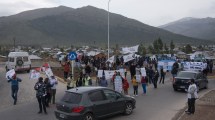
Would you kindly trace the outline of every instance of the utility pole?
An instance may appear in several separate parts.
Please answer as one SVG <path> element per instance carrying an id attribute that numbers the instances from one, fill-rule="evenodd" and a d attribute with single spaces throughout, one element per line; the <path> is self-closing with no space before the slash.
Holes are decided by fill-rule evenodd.
<path id="1" fill-rule="evenodd" d="M 15 51 L 15 42 L 16 38 L 15 37 L 13 38 L 14 42 L 14 53 Z"/>

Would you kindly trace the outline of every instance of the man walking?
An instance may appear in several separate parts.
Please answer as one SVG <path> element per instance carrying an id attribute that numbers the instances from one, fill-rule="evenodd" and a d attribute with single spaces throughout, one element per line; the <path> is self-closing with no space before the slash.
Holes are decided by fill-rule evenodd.
<path id="1" fill-rule="evenodd" d="M 188 96 L 187 94 L 188 100 L 188 110 L 186 111 L 185 112 L 190 115 L 190 114 L 194 114 L 195 110 L 195 100 L 198 98 L 197 89 L 194 79 L 191 79 L 191 80 L 188 90 Z"/>
<path id="2" fill-rule="evenodd" d="M 11 82 L 11 86 L 12 94 L 11 93 L 13 100 L 14 98 L 14 105 L 16 105 L 17 101 L 17 96 L 19 88 L 19 82 L 23 81 L 19 78 L 15 76 L 17 75 L 15 74 L 11 77 L 13 78 L 8 77 L 9 81 L 8 79 L 8 82 Z"/>

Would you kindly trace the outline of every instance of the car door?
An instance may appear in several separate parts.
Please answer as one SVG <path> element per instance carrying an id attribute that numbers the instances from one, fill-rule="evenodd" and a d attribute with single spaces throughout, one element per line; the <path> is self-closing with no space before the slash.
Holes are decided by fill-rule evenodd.
<path id="1" fill-rule="evenodd" d="M 123 111 L 124 109 L 125 102 L 122 95 L 119 93 L 115 91 L 111 90 L 107 90 L 109 89 L 105 90 L 104 89 L 104 93 L 106 97 L 109 101 L 110 110 L 109 110 L 111 114 L 115 114 Z"/>
<path id="2" fill-rule="evenodd" d="M 107 115 L 109 111 L 109 105 L 108 107 L 109 101 L 110 100 L 107 100 L 102 90 L 95 90 L 97 91 L 93 91 L 88 94 L 90 100 L 92 104 L 92 108 L 93 112 L 96 117 L 102 117 Z"/>
<path id="3" fill-rule="evenodd" d="M 195 80 L 197 87 L 199 87 L 200 90 L 202 87 L 202 82 L 201 75 L 198 73 L 196 77 L 196 80 Z"/>

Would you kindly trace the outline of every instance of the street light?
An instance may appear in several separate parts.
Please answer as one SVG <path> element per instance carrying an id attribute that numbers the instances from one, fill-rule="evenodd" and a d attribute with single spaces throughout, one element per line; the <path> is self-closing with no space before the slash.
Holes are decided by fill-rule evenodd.
<path id="1" fill-rule="evenodd" d="M 108 60 L 109 58 L 110 51 L 109 46 L 109 5 L 111 0 L 108 0 Z"/>

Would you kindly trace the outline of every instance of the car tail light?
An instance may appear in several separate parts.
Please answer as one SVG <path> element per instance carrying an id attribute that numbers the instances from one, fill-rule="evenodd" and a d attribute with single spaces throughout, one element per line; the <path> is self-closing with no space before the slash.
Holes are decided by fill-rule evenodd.
<path id="1" fill-rule="evenodd" d="M 72 112 L 77 113 L 79 113 L 84 110 L 84 106 L 80 106 L 72 108 Z"/>

